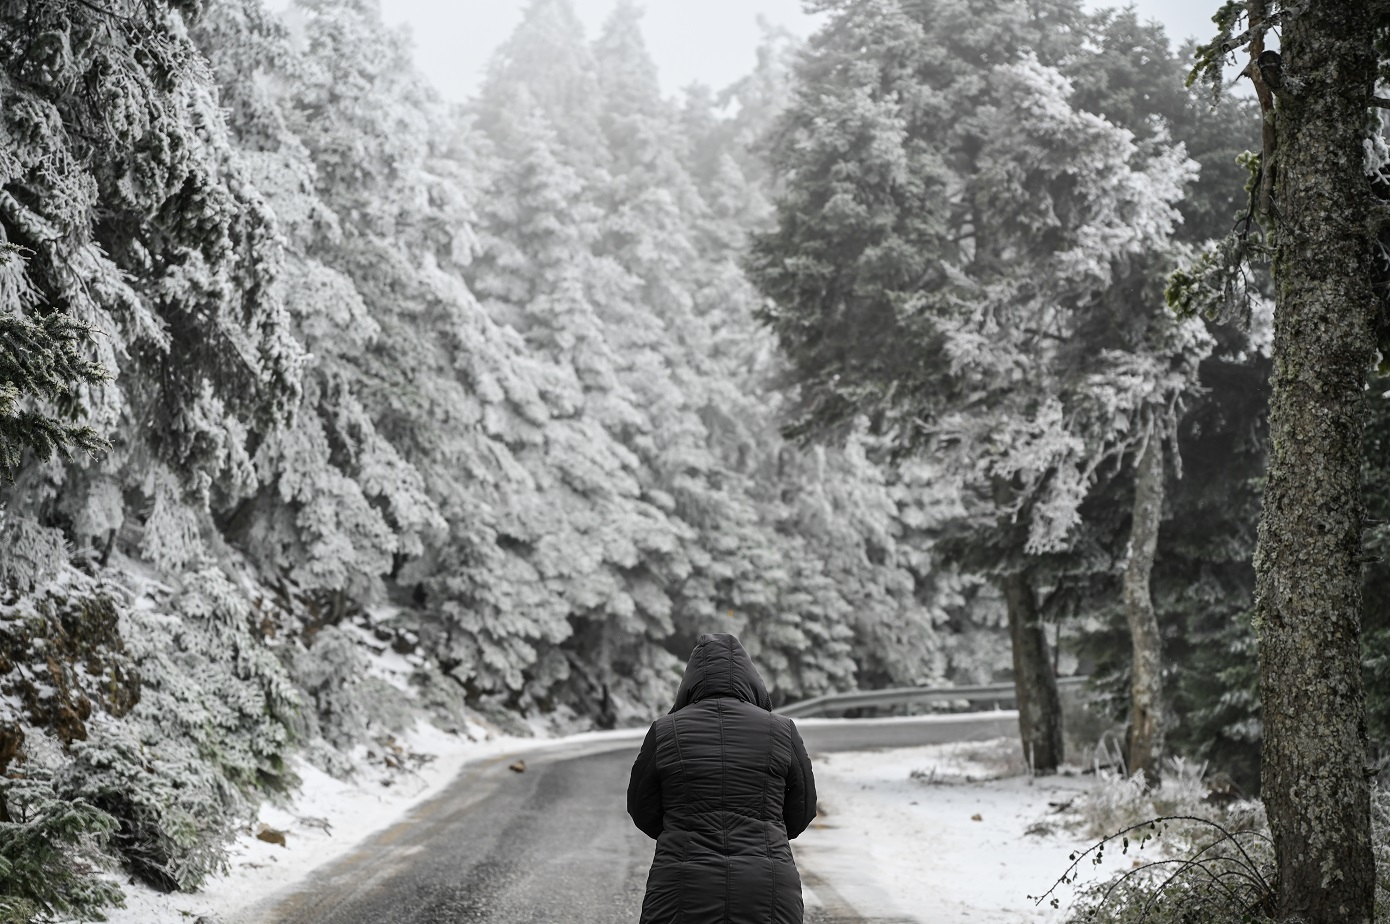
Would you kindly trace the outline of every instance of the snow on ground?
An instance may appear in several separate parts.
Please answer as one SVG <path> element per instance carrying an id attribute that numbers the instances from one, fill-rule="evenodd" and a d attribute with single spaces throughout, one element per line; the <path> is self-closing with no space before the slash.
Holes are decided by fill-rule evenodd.
<path id="1" fill-rule="evenodd" d="M 1067 854 L 1088 842 L 1062 833 L 1030 834 L 1026 830 L 1055 816 L 1053 804 L 1066 803 L 1093 784 L 1093 778 L 1074 775 L 1028 778 L 1014 741 L 1004 740 L 821 755 L 814 762 L 822 814 L 793 845 L 804 874 L 808 903 L 834 909 L 846 905 L 869 918 L 922 924 L 1058 922 L 1061 913 L 1036 906 L 1027 896 L 1041 894 L 1067 869 Z M 301 879 L 317 867 L 345 854 L 369 834 L 394 824 L 418 804 L 442 790 L 468 762 L 522 750 L 623 736 L 639 742 L 646 729 L 529 739 L 495 734 L 480 727 L 469 727 L 472 740 L 422 725 L 401 741 L 405 751 L 432 757 L 410 772 L 361 773 L 354 781 L 340 781 L 302 762 L 297 768 L 304 785 L 289 806 L 263 805 L 258 821 L 240 834 L 232 849 L 230 874 L 210 881 L 199 894 L 161 894 L 140 885 L 126 884 L 127 907 L 107 912 L 112 924 L 212 924 Z M 261 824 L 285 835 L 283 846 L 255 838 Z M 1071 893 L 1061 892 L 1063 910 Z"/>
<path id="2" fill-rule="evenodd" d="M 549 723 L 531 723 L 538 737 L 528 738 L 506 735 L 475 725 L 468 725 L 467 736 L 449 734 L 424 723 L 398 741 L 409 766 L 411 754 L 426 756 L 426 763 L 406 771 L 385 771 L 380 747 L 370 756 L 361 748 L 357 756 L 363 769 L 354 780 L 339 780 L 300 760 L 295 765 L 303 786 L 287 807 L 263 803 L 257 820 L 238 836 L 231 849 L 229 875 L 210 879 L 197 894 L 161 894 L 139 883 L 125 882 L 126 908 L 105 911 L 110 924 L 218 924 L 275 892 L 299 882 L 316 868 L 347 854 L 365 838 L 402 820 L 412 809 L 443 790 L 468 763 L 503 754 L 595 741 L 630 740 L 635 748 L 646 732 L 646 728 L 548 737 Z M 262 826 L 284 833 L 284 846 L 255 837 Z"/>
<path id="3" fill-rule="evenodd" d="M 1003 740 L 820 755 L 814 761 L 821 815 L 794 844 L 810 904 L 847 905 L 868 918 L 924 924 L 1014 924 L 1060 921 L 1073 893 L 1064 886 L 1059 911 L 1029 899 L 1048 890 L 1068 868 L 1070 852 L 1090 846 L 1088 840 L 1059 829 L 1056 810 L 1093 785 L 1094 777 L 1071 774 L 1032 778 L 1026 775 L 1017 741 Z M 1115 855 L 1100 870 L 1085 864 L 1083 878 L 1103 874 L 1133 860 Z"/>
<path id="4" fill-rule="evenodd" d="M 479 726 L 468 727 L 469 737 L 444 733 L 428 725 L 421 725 L 400 740 L 404 754 L 428 755 L 427 763 L 406 771 L 385 771 L 381 753 L 360 756 L 382 770 L 362 772 L 353 781 L 338 780 L 300 760 L 295 768 L 304 784 L 288 806 L 262 805 L 258 821 L 240 834 L 231 849 L 229 875 L 211 880 L 196 894 L 162 894 L 140 884 L 124 884 L 127 908 L 106 911 L 111 924 L 188 924 L 202 919 L 213 923 L 277 890 L 299 881 L 316 867 L 346 854 L 365 837 L 400 820 L 411 808 L 442 790 L 467 762 L 534 745 L 535 741 L 493 734 Z M 258 839 L 255 834 L 262 825 L 284 834 L 284 846 Z"/>

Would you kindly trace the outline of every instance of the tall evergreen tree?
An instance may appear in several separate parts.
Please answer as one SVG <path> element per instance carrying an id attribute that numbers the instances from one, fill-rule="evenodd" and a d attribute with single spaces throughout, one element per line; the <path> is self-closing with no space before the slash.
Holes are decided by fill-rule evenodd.
<path id="1" fill-rule="evenodd" d="M 1162 657 L 1162 648 L 1175 645 L 1199 660 L 1210 650 L 1213 635 L 1238 648 L 1245 633 L 1240 616 L 1249 606 L 1249 582 L 1239 576 L 1253 554 L 1238 504 L 1226 509 L 1221 499 L 1249 498 L 1248 483 L 1263 465 L 1259 439 L 1245 451 L 1211 454 L 1209 447 L 1237 432 L 1262 429 L 1263 403 L 1243 401 L 1261 379 L 1260 353 L 1246 333 L 1211 322 L 1213 356 L 1187 368 L 1179 396 L 1200 423 L 1189 427 L 1179 415 L 1164 413 L 1149 419 L 1162 425 L 1156 434 L 1168 448 L 1164 477 L 1142 479 L 1144 456 L 1133 455 L 1136 477 L 1096 493 L 1090 517 L 1115 522 L 1130 533 L 1147 532 L 1156 540 L 1154 556 L 1127 555 L 1121 583 L 1122 606 L 1113 606 L 1114 586 L 1102 576 L 1087 589 L 1089 611 L 1122 615 L 1127 626 L 1112 635 L 1124 654 L 1101 653 L 1101 674 L 1114 664 L 1125 677 L 1130 734 L 1129 767 L 1154 772 L 1168 730 L 1188 750 L 1224 740 L 1220 728 L 1190 721 L 1223 698 L 1191 700 L 1192 684 L 1205 689 L 1220 672 L 1206 667 L 1190 670 L 1187 658 Z M 1121 348 L 1136 357 L 1159 352 L 1150 335 L 1166 327 L 1167 311 L 1156 289 L 1188 247 L 1199 247 L 1227 233 L 1238 212 L 1241 140 L 1229 127 L 1248 113 L 1249 101 L 1228 98 L 1214 111 L 1204 95 L 1183 86 L 1185 68 L 1158 23 L 1142 23 L 1134 11 L 1098 11 L 1086 24 L 1096 54 L 1077 55 L 1063 67 L 1074 82 L 1073 103 L 1131 130 L 1143 144 L 1166 136 L 1180 143 L 1199 168 L 1178 205 L 1184 219 L 1172 236 L 1181 249 L 1128 263 L 1107 300 L 1109 317 L 1129 320 L 1090 328 L 1084 337 L 1088 347 Z M 1167 708 L 1176 684 L 1189 686 L 1182 699 L 1186 720 Z M 1188 453 L 1202 454 L 1199 480 L 1186 474 Z M 1238 758 L 1227 740 L 1220 748 L 1225 770 Z M 1207 641 L 1195 651 L 1187 647 L 1189 634 L 1201 634 Z M 1250 732 L 1247 714 L 1227 728 Z M 1229 383 L 1243 376 L 1248 384 L 1234 393 Z M 1163 515 L 1177 506 L 1187 510 L 1182 518 Z M 1151 571 L 1150 590 L 1142 589 L 1145 571 Z M 1106 512 L 1122 503 L 1128 512 Z M 1250 415 L 1232 420 L 1232 412 Z"/>
<path id="2" fill-rule="evenodd" d="M 519 332 L 548 371 L 540 387 L 552 413 L 538 443 L 512 449 L 541 489 L 537 500 L 549 513 L 549 521 L 526 517 L 521 535 L 545 552 L 554 586 L 575 634 L 567 638 L 565 654 L 576 676 L 575 697 L 593 697 L 608 682 L 623 712 L 635 710 L 664 683 L 668 667 L 660 644 L 673 630 L 667 583 L 687 567 L 678 551 L 681 529 L 649 490 L 636 449 L 650 438 L 652 419 L 621 374 L 611 331 L 596 305 L 604 279 L 622 278 L 621 269 L 593 251 L 601 226 L 582 178 L 557 150 L 560 142 L 539 106 L 507 114 L 494 148 L 494 167 L 482 215 L 483 246 L 469 276 L 491 315 Z"/>
<path id="3" fill-rule="evenodd" d="M 1270 457 L 1256 561 L 1256 625 L 1260 640 L 1260 690 L 1264 731 L 1262 791 L 1274 836 L 1281 920 L 1370 922 L 1376 882 L 1371 848 L 1361 641 L 1364 504 L 1361 490 L 1366 381 L 1376 346 L 1379 268 L 1373 261 L 1381 222 L 1371 213 L 1376 198 L 1367 177 L 1368 119 L 1379 62 L 1374 38 L 1386 28 L 1385 12 L 1363 2 L 1287 5 L 1255 1 L 1226 4 L 1215 18 L 1222 32 L 1202 50 L 1198 70 L 1218 82 L 1230 47 L 1249 51 L 1247 70 L 1265 112 L 1260 177 L 1253 194 L 1255 211 L 1273 241 L 1272 266 L 1276 293 L 1270 408 Z M 1252 239 L 1236 236 L 1223 255 L 1240 255 Z M 1279 26 L 1281 51 L 1266 48 L 1266 35 Z"/>
<path id="4" fill-rule="evenodd" d="M 863 414 L 894 432 L 903 448 L 928 444 L 967 473 L 978 541 L 1008 603 L 1024 744 L 1039 769 L 1054 769 L 1061 756 L 1059 712 L 1038 606 L 1046 556 L 1067 551 L 1080 506 L 1103 461 L 1147 440 L 1145 407 L 1164 408 L 1174 399 L 1158 358 L 1200 352 L 1200 334 L 1176 331 L 1154 360 L 1157 379 L 1123 374 L 1146 360 L 1102 352 L 1110 374 L 1078 375 L 1076 338 L 1103 313 L 1095 295 L 1113 285 L 1117 264 L 1165 245 L 1176 217 L 1173 205 L 1190 170 L 1180 148 L 1162 144 L 1137 147 L 1131 134 L 1070 104 L 1071 84 L 1045 61 L 1064 61 L 1080 9 L 1068 2 L 1031 10 L 1003 1 L 980 11 L 949 2 L 912 6 L 884 0 L 870 4 L 824 4 L 833 21 L 816 37 L 797 71 L 800 82 L 773 161 L 792 181 L 778 203 L 778 228 L 757 238 L 749 267 L 772 304 L 766 316 L 792 360 L 802 399 L 794 433 L 825 436 Z"/>
<path id="5" fill-rule="evenodd" d="M 513 448 L 541 443 L 550 412 L 521 338 L 493 323 L 469 292 L 462 275 L 475 250 L 467 179 L 450 157 L 448 124 L 441 105 L 410 67 L 404 35 L 381 36 L 376 5 L 318 0 L 302 4 L 307 45 L 303 68 L 285 100 L 285 123 L 312 159 L 313 192 L 328 214 L 307 224 L 307 279 L 324 298 L 306 320 L 325 338 L 324 383 L 318 415 L 331 441 L 311 449 L 331 488 L 346 476 L 394 534 L 363 544 L 362 552 L 382 556 L 394 583 L 425 601 L 420 618 L 434 652 L 471 693 L 519 694 L 540 657 L 537 648 L 557 643 L 569 634 L 566 612 L 525 552 L 538 527 L 519 533 L 507 520 L 518 510 L 540 511 L 531 475 L 518 461 Z"/>
<path id="6" fill-rule="evenodd" d="M 366 400 L 372 365 L 366 361 L 382 331 L 352 279 L 333 266 L 334 248 L 344 242 L 340 216 L 315 191 L 320 178 L 311 153 L 287 125 L 285 101 L 266 89 L 277 81 L 286 84 L 313 74 L 314 59 L 296 56 L 286 29 L 257 2 L 226 1 L 213 7 L 194 33 L 213 66 L 247 167 L 274 210 L 289 250 L 275 288 L 294 318 L 295 332 L 312 357 L 304 372 L 304 393 L 292 426 L 263 441 L 254 457 L 261 487 L 224 518 L 223 530 L 274 581 L 287 580 L 294 590 L 342 613 L 344 594 L 359 603 L 378 597 L 397 556 L 419 555 L 425 536 L 444 527 L 418 473 L 379 430 Z"/>
<path id="7" fill-rule="evenodd" d="M 156 562 L 181 565 L 202 551 L 208 507 L 222 507 L 251 489 L 250 443 L 275 429 L 297 399 L 300 350 L 289 335 L 288 318 L 272 287 L 282 258 L 272 219 L 228 135 L 212 81 L 186 34 L 186 10 L 178 4 L 123 2 L 107 9 L 76 2 L 6 8 L 1 85 L 6 154 L 0 156 L 0 214 L 5 242 L 4 311 L 15 332 L 39 348 L 20 374 L 34 393 L 58 399 L 58 412 L 88 418 L 92 431 L 43 425 L 43 405 L 11 404 L 17 382 L 6 384 L 6 452 L 14 447 L 12 423 L 39 449 L 68 438 L 92 448 L 95 435 L 110 436 L 114 449 L 99 466 L 29 469 L 11 504 L 53 519 L 61 511 L 102 511 L 75 519 L 76 539 L 108 545 L 127 516 L 126 500 L 143 495 L 143 553 Z M 75 380 L 60 386 L 42 364 L 63 363 Z M 100 386 L 96 362 L 113 376 L 113 384 Z"/>

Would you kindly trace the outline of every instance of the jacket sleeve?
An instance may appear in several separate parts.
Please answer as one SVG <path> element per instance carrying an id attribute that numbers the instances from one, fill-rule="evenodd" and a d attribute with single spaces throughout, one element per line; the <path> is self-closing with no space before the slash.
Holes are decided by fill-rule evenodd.
<path id="1" fill-rule="evenodd" d="M 655 722 L 647 733 L 638 756 L 632 768 L 627 794 L 627 810 L 635 825 L 649 837 L 657 838 L 663 830 L 663 811 L 660 782 L 655 761 L 656 751 L 656 727 Z"/>
<path id="2" fill-rule="evenodd" d="M 810 758 L 794 723 L 791 723 L 790 733 L 793 753 L 786 784 L 783 808 L 783 819 L 789 838 L 795 838 L 807 828 L 816 815 L 817 796 Z"/>

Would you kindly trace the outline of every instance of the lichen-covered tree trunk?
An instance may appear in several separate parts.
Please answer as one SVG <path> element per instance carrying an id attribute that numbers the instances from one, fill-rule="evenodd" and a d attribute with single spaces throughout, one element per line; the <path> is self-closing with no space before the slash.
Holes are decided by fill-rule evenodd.
<path id="1" fill-rule="evenodd" d="M 1282 39 L 1284 89 L 1277 102 L 1278 159 L 1274 217 L 1277 234 L 1275 335 L 1270 417 L 1271 451 L 1257 556 L 1257 615 L 1264 728 L 1263 793 L 1275 842 L 1280 918 L 1316 924 L 1369 924 L 1373 914 L 1374 865 L 1371 851 L 1363 696 L 1359 646 L 1363 509 L 1361 487 L 1363 397 L 1374 349 L 1369 190 L 1362 163 L 1375 61 L 1367 0 L 1312 0 L 1285 21 Z"/>
<path id="2" fill-rule="evenodd" d="M 1001 589 L 1005 597 L 1011 638 L 1016 698 L 1021 738 L 1026 758 L 1035 773 L 1054 773 L 1063 757 L 1062 724 L 1059 695 L 1040 612 L 1029 573 L 1024 571 L 1004 575 L 1001 580 Z"/>
<path id="3" fill-rule="evenodd" d="M 1164 497 L 1164 450 L 1161 435 L 1156 432 L 1150 439 L 1138 463 L 1128 552 L 1123 579 L 1123 600 L 1132 642 L 1132 678 L 1128 760 L 1130 772 L 1143 771 L 1151 783 L 1156 781 L 1163 746 L 1164 720 L 1161 665 L 1161 636 L 1151 594 L 1151 579 Z"/>

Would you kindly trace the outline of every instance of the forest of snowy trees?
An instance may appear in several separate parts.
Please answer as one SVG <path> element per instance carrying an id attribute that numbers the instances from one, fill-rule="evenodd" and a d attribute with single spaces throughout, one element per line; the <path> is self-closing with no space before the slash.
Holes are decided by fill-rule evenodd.
<path id="1" fill-rule="evenodd" d="M 1130 766 L 1156 771 L 1165 753 L 1207 759 L 1248 791 L 1256 790 L 1261 729 L 1252 616 L 1256 530 L 1266 459 L 1271 300 L 1265 273 L 1217 279 L 1222 240 L 1247 208 L 1261 139 L 1257 100 L 1184 89 L 1192 55 L 1130 11 L 1087 12 L 1078 0 L 819 0 L 829 24 L 805 46 L 769 31 L 755 70 L 731 87 L 663 95 L 631 0 L 589 39 L 567 0 L 533 0 L 468 103 L 448 106 L 412 67 L 409 35 L 383 27 L 377 0 L 297 0 L 282 14 L 258 0 L 21 0 L 0 4 L 0 771 L 0 922 L 100 908 L 120 891 L 91 864 L 109 859 L 158 888 L 191 890 L 223 866 L 229 835 L 256 799 L 294 788 L 291 754 L 347 774 L 352 750 L 426 718 L 452 729 L 474 714 L 517 729 L 521 717 L 553 716 L 573 727 L 640 724 L 666 709 L 691 645 L 705 631 L 737 632 L 779 702 L 859 687 L 1015 679 L 1030 762 L 1045 772 L 1064 758 L 1056 673 L 1084 668 L 1127 737 Z M 1390 548 L 1390 402 L 1375 390 L 1368 419 L 1369 546 Z M 1366 570 L 1366 676 L 1390 678 L 1390 579 Z M 1390 742 L 1390 693 L 1369 686 L 1371 738 Z"/>

